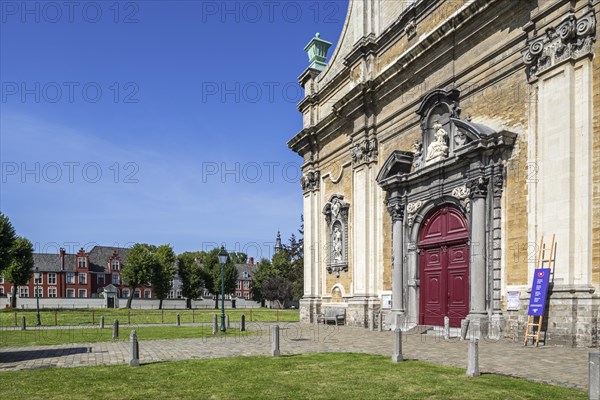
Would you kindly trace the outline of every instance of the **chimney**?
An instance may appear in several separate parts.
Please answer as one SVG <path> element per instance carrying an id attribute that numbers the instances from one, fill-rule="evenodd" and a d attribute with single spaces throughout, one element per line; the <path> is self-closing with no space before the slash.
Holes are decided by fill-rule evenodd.
<path id="1" fill-rule="evenodd" d="M 61 271 L 64 271 L 65 261 L 65 250 L 64 248 L 60 248 L 59 252 L 60 256 L 60 261 Z"/>
<path id="2" fill-rule="evenodd" d="M 249 266 L 250 265 L 254 265 L 254 258 L 252 257 L 250 257 L 248 261 Z"/>

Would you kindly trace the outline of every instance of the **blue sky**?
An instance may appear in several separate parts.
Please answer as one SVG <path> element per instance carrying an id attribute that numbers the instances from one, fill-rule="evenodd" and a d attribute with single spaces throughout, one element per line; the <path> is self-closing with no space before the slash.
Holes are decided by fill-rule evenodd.
<path id="1" fill-rule="evenodd" d="M 298 181 L 302 159 L 286 148 L 287 141 L 303 127 L 296 106 L 302 95 L 296 79 L 309 64 L 304 47 L 317 31 L 327 40 L 337 43 L 346 14 L 348 1 L 136 1 L 26 2 L 1 0 L 0 5 L 0 210 L 9 216 L 19 235 L 29 238 L 38 251 L 56 252 L 59 245 L 70 251 L 95 244 L 127 246 L 134 242 L 171 243 L 177 252 L 210 248 L 216 243 L 256 257 L 268 256 L 278 228 L 285 240 L 299 228 L 303 197 Z"/>

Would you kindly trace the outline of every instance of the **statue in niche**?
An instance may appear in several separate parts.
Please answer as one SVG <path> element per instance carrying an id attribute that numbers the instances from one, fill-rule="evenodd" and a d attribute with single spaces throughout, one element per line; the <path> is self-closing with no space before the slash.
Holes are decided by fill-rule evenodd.
<path id="1" fill-rule="evenodd" d="M 454 142 L 455 148 L 457 148 L 461 147 L 466 143 L 467 139 L 465 132 L 464 132 L 461 130 L 457 130 L 455 135 L 454 138 Z"/>
<path id="2" fill-rule="evenodd" d="M 447 142 L 448 134 L 440 123 L 437 120 L 432 127 L 435 131 L 435 140 L 428 147 L 427 151 L 427 155 L 426 162 L 447 157 L 448 153 L 448 147 Z"/>
<path id="3" fill-rule="evenodd" d="M 343 260 L 342 249 L 342 234 L 339 228 L 339 227 L 336 226 L 334 230 L 333 237 L 333 260 L 336 262 L 340 262 Z"/>
<path id="4" fill-rule="evenodd" d="M 413 144 L 413 154 L 414 152 L 413 161 L 413 165 L 415 170 L 420 168 L 422 165 L 422 143 L 418 141 Z"/>

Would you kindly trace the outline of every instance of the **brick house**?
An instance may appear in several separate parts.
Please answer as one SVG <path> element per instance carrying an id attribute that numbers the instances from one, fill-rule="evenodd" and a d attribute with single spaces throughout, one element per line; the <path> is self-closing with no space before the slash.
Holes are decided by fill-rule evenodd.
<path id="1" fill-rule="evenodd" d="M 235 264 L 238 272 L 238 279 L 236 288 L 235 297 L 239 298 L 243 298 L 247 300 L 252 300 L 251 287 L 252 289 L 252 280 L 256 266 L 254 263 L 254 259 L 250 257 L 247 264 Z"/>
<path id="2" fill-rule="evenodd" d="M 37 297 L 38 293 L 40 298 L 98 298 L 106 286 L 111 284 L 117 288 L 118 297 L 127 299 L 130 295 L 130 288 L 123 284 L 121 276 L 121 267 L 125 262 L 130 249 L 102 246 L 95 246 L 88 252 L 81 248 L 77 254 L 67 254 L 64 249 L 60 249 L 59 254 L 34 253 L 34 268 L 37 268 L 42 275 L 38 283 L 33 276 L 27 285 L 19 286 L 17 293 L 20 298 Z M 151 285 L 137 288 L 134 294 L 135 298 L 153 299 L 153 289 Z M 0 277 L 0 296 L 10 296 L 12 284 Z"/>

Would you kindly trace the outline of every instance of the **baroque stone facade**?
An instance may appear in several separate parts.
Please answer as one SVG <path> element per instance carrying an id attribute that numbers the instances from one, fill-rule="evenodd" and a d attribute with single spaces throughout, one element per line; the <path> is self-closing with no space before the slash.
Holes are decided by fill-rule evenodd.
<path id="1" fill-rule="evenodd" d="M 547 315 L 546 342 L 584 346 L 597 344 L 600 277 L 600 156 L 600 66 L 596 24 L 600 3 L 589 0 L 475 1 L 429 0 L 399 1 L 376 0 L 351 0 L 342 34 L 326 66 L 308 69 L 299 77 L 306 97 L 299 105 L 305 127 L 289 141 L 289 147 L 304 158 L 303 177 L 305 228 L 305 285 L 301 308 L 302 321 L 312 321 L 326 307 L 346 307 L 347 323 L 366 327 L 371 313 L 384 311 L 388 328 L 439 325 L 447 315 L 454 327 L 466 320 L 478 335 L 506 336 L 523 335 L 539 237 L 556 235 L 557 249 Z M 319 38 L 310 42 L 318 46 L 330 47 Z"/>

